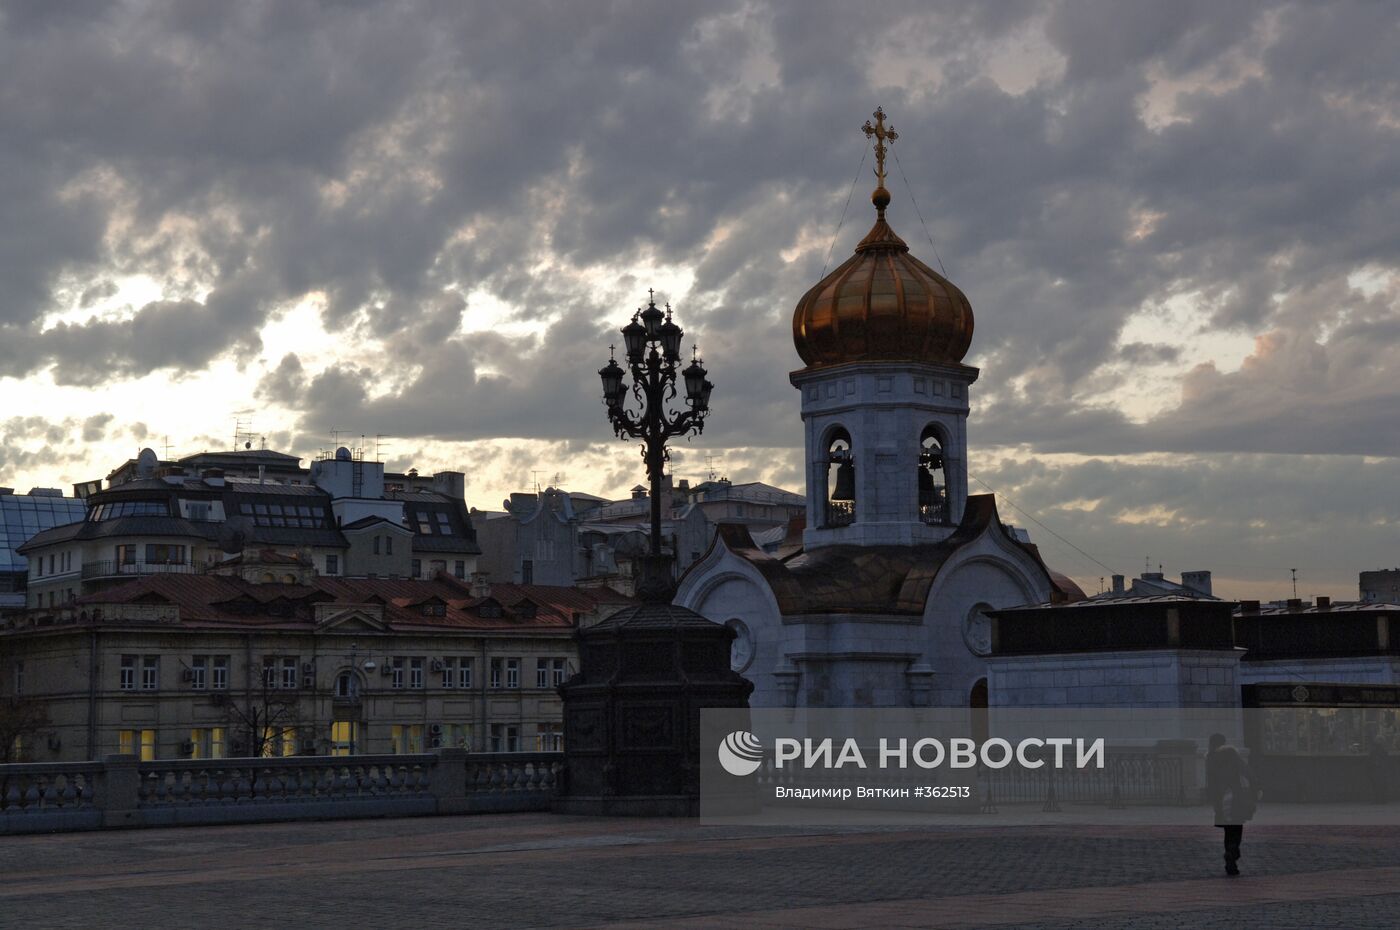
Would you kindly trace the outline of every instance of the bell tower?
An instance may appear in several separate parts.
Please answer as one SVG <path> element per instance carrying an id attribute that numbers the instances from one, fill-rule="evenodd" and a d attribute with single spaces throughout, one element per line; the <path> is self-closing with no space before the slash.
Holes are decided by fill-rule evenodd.
<path id="1" fill-rule="evenodd" d="M 960 363 L 972 341 L 973 317 L 968 299 L 957 287 L 916 258 L 885 220 L 891 197 L 884 185 L 886 147 L 898 137 L 879 108 L 861 129 L 875 141 L 877 187 L 871 198 L 878 214 L 874 225 L 849 259 L 802 296 L 793 315 L 794 345 L 806 366 L 789 377 L 802 396 L 808 491 L 805 549 L 837 544 L 908 545 L 939 542 L 948 537 L 961 520 L 967 499 L 966 428 L 970 389 L 979 371 Z"/>

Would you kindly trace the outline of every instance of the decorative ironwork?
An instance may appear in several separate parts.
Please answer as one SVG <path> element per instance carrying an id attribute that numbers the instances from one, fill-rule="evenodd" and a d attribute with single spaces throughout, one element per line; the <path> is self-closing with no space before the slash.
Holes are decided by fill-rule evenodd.
<path id="1" fill-rule="evenodd" d="M 695 348 L 690 365 L 680 370 L 683 331 L 673 320 L 669 303 L 664 313 L 655 305 L 654 292 L 649 290 L 649 301 L 622 330 L 627 370 L 614 357 L 599 371 L 609 418 L 617 437 L 643 439 L 642 455 L 650 481 L 650 564 L 638 592 L 645 599 L 669 600 L 672 593 L 671 575 L 662 555 L 661 534 L 662 479 L 665 463 L 669 460 L 668 439 L 702 431 L 713 386 Z M 677 378 L 683 380 L 687 409 L 679 410 L 670 405 L 678 398 Z M 635 400 L 635 409 L 629 409 L 628 394 Z M 631 385 L 626 384 L 624 378 L 630 369 Z"/>
<path id="2" fill-rule="evenodd" d="M 876 141 L 875 145 L 876 165 L 875 171 L 880 188 L 884 188 L 886 176 L 885 169 L 886 143 L 892 143 L 898 139 L 898 134 L 890 127 L 886 127 L 884 123 L 885 117 L 882 107 L 877 107 L 873 114 L 875 122 L 867 120 L 861 129 L 868 138 L 873 137 Z"/>

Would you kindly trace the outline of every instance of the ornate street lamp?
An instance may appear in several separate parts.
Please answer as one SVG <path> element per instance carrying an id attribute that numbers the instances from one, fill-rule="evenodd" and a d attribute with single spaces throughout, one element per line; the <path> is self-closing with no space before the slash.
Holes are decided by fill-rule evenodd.
<path id="1" fill-rule="evenodd" d="M 646 600 L 670 600 L 674 590 L 668 560 L 662 556 L 661 539 L 662 476 L 665 464 L 670 458 L 665 444 L 670 438 L 702 432 L 712 387 L 700 359 L 694 356 L 689 366 L 680 372 L 682 329 L 673 321 L 669 304 L 664 314 L 654 303 L 654 292 L 650 292 L 649 303 L 621 330 L 631 384 L 623 382 L 627 372 L 613 357 L 599 372 L 603 389 L 603 399 L 616 436 L 643 440 L 643 456 L 650 481 L 650 554 L 638 593 Z M 677 377 L 684 384 L 686 410 L 667 408 L 677 397 Z M 627 395 L 629 391 L 636 401 L 635 410 L 628 410 Z"/>

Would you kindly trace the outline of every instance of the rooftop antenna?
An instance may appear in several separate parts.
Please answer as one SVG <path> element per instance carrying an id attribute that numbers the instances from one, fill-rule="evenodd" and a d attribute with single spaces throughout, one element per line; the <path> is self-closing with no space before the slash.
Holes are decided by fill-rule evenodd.
<path id="1" fill-rule="evenodd" d="M 236 450 L 240 448 L 251 448 L 251 441 L 254 437 L 251 420 L 236 416 L 235 423 L 235 430 L 233 448 Z"/>
<path id="2" fill-rule="evenodd" d="M 539 484 L 538 477 L 541 471 L 538 469 L 531 470 L 533 484 L 535 493 L 539 493 L 541 489 Z"/>
<path id="3" fill-rule="evenodd" d="M 1291 568 L 1290 571 L 1292 578 L 1292 595 L 1295 600 L 1298 596 L 1297 589 L 1297 568 Z"/>
<path id="4" fill-rule="evenodd" d="M 707 453 L 705 459 L 708 471 L 708 481 L 715 481 L 717 476 L 714 465 L 717 458 L 713 453 Z"/>
<path id="5" fill-rule="evenodd" d="M 163 444 L 164 456 L 166 460 L 170 460 L 170 447 L 171 445 L 169 441 L 168 435 L 165 435 Z"/>
<path id="6" fill-rule="evenodd" d="M 375 461 L 378 462 L 382 461 L 381 454 L 381 448 L 387 448 L 388 443 L 385 441 L 387 438 L 387 434 L 376 434 L 375 439 Z"/>

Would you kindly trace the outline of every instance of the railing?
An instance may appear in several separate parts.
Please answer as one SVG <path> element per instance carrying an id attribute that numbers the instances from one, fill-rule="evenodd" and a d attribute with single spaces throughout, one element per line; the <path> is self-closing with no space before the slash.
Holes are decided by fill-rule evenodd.
<path id="1" fill-rule="evenodd" d="M 1017 766 L 994 770 L 979 766 L 977 781 L 981 808 L 991 813 L 1002 803 L 1040 803 L 1044 811 L 1058 811 L 1060 803 L 1091 804 L 1115 807 L 1130 805 L 1186 805 L 1189 801 L 1181 755 L 1126 754 L 1107 756 L 1104 768 L 1056 768 L 1049 765 L 1036 769 L 1027 769 Z"/>
<path id="2" fill-rule="evenodd" d="M 561 782 L 563 753 L 504 753 L 472 754 L 453 748 L 429 754 L 140 761 L 131 756 L 109 756 L 104 762 L 0 765 L 0 834 L 93 829 L 116 826 L 159 826 L 487 812 L 548 810 Z"/>
<path id="3" fill-rule="evenodd" d="M 133 575 L 142 575 L 172 573 L 177 574 L 197 574 L 204 570 L 203 566 L 185 563 L 146 562 L 142 561 L 124 562 L 112 560 L 100 560 L 84 563 L 81 568 L 81 578 L 87 579 Z"/>
<path id="4" fill-rule="evenodd" d="M 842 527 L 852 525 L 855 520 L 855 507 L 854 502 L 829 500 L 826 505 L 825 526 L 830 527 Z"/>

